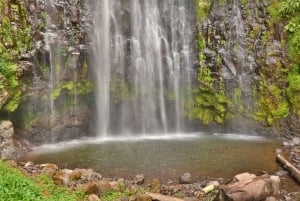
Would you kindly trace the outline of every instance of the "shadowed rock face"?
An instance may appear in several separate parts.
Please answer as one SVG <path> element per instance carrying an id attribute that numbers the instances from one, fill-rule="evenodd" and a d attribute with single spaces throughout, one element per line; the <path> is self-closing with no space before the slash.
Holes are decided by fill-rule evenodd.
<path id="1" fill-rule="evenodd" d="M 0 134 L 1 132 L 0 139 L 0 158 L 5 158 L 10 159 L 15 157 L 16 153 L 16 149 L 14 145 L 13 134 L 14 136 L 14 131 L 12 122 L 8 121 L 0 121 Z"/>

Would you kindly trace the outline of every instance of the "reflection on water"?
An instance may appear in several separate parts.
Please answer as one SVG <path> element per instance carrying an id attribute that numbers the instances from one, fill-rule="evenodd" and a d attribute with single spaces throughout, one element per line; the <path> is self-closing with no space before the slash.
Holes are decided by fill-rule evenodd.
<path id="1" fill-rule="evenodd" d="M 19 159 L 23 161 L 32 161 L 36 163 L 43 163 L 50 162 L 73 169 L 77 167 L 86 168 L 91 168 L 105 176 L 120 177 L 131 177 L 137 174 L 144 173 L 147 178 L 159 178 L 163 180 L 170 179 L 177 179 L 179 175 L 185 172 L 191 172 L 196 180 L 201 177 L 205 176 L 216 177 L 231 177 L 238 173 L 247 171 L 258 174 L 262 171 L 266 171 L 271 174 L 274 174 L 278 168 L 275 159 L 275 149 L 280 146 L 280 141 L 253 136 L 229 135 L 221 135 L 217 134 L 211 135 L 201 134 L 170 135 L 131 137 L 96 139 L 85 139 L 40 147 Z"/>

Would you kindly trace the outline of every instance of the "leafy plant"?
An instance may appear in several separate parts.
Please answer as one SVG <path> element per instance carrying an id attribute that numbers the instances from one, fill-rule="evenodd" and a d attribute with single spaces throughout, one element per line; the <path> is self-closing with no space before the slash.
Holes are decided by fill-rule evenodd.
<path id="1" fill-rule="evenodd" d="M 223 123 L 229 110 L 231 103 L 230 99 L 226 95 L 220 84 L 217 88 L 216 85 L 216 80 L 212 77 L 210 69 L 206 67 L 201 67 L 198 74 L 199 89 L 195 95 L 195 99 L 189 103 L 193 105 L 186 112 L 186 116 L 190 119 L 196 119 L 200 120 L 204 124 L 208 124 L 212 122 Z"/>
<path id="2" fill-rule="evenodd" d="M 84 193 L 81 191 L 76 191 L 70 194 L 67 189 L 63 187 L 59 187 L 55 185 L 53 181 L 49 178 L 47 176 L 43 175 L 37 178 L 32 179 L 21 174 L 21 172 L 16 169 L 10 167 L 9 165 L 2 161 L 0 161 L 0 190 L 1 200 L 6 201 L 20 200 L 25 201 L 71 201 L 84 200 Z"/>

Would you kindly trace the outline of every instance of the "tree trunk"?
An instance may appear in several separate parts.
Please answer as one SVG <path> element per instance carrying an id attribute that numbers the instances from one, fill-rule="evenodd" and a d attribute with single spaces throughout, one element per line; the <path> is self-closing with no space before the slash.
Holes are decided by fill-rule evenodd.
<path id="1" fill-rule="evenodd" d="M 277 156 L 277 160 L 283 165 L 285 169 L 287 169 L 294 178 L 300 183 L 300 171 L 293 165 L 282 156 L 283 155 L 278 154 Z"/>

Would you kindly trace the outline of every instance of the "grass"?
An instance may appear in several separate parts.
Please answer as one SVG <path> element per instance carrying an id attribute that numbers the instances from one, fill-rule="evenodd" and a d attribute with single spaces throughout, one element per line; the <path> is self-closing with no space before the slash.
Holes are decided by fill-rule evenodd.
<path id="1" fill-rule="evenodd" d="M 83 192 L 79 191 L 76 191 L 72 193 L 68 192 L 67 188 L 61 187 L 56 186 L 51 179 L 44 175 L 36 177 L 29 177 L 24 175 L 18 170 L 11 167 L 6 163 L 0 160 L 0 196 L 2 201 L 76 201 L 85 200 L 85 196 Z"/>

